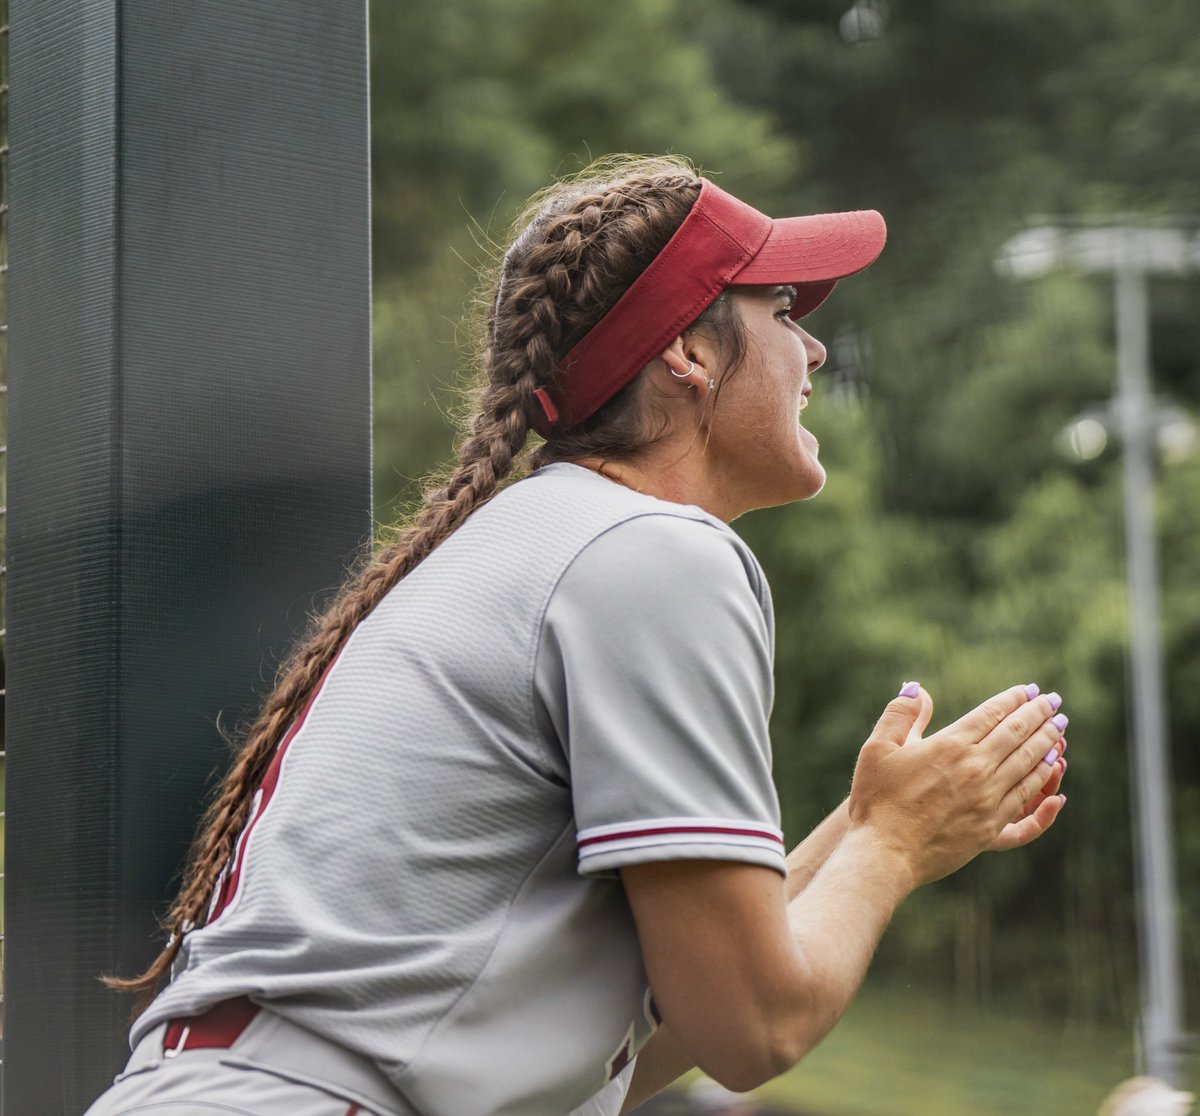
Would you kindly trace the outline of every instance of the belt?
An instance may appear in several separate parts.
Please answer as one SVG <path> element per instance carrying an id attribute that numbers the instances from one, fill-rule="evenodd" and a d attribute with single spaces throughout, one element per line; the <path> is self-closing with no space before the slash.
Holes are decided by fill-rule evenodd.
<path id="1" fill-rule="evenodd" d="M 242 1034 L 261 1009 L 244 995 L 219 1002 L 200 1015 L 170 1020 L 163 1038 L 163 1057 L 173 1057 L 186 1050 L 201 1049 L 228 1049 Z"/>
<path id="2" fill-rule="evenodd" d="M 197 1016 L 174 1018 L 142 1034 L 123 1077 L 170 1063 L 170 1059 L 185 1051 L 194 1051 L 197 1059 L 211 1059 L 226 1065 L 270 1073 L 285 1079 L 317 1088 L 359 1105 L 361 1116 L 420 1116 L 373 1061 L 291 1022 L 268 1008 L 261 1008 L 243 995 L 221 1001 Z"/>

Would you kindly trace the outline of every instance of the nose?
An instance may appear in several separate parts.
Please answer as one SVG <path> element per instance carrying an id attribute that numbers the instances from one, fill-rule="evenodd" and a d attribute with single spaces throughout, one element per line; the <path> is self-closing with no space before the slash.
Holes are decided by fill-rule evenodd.
<path id="1" fill-rule="evenodd" d="M 801 334 L 807 357 L 807 372 L 812 373 L 821 367 L 825 362 L 827 354 L 826 347 L 818 340 L 801 327 L 797 326 Z"/>

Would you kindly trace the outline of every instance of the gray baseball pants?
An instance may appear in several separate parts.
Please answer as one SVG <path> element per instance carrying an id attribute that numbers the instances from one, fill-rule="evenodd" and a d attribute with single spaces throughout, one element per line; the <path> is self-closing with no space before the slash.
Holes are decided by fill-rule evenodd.
<path id="1" fill-rule="evenodd" d="M 147 1033 L 134 1050 L 126 1069 L 88 1110 L 85 1116 L 418 1116 L 372 1064 L 264 1009 L 228 1049 L 196 1049 L 165 1056 L 162 1050 L 166 1023 Z"/>

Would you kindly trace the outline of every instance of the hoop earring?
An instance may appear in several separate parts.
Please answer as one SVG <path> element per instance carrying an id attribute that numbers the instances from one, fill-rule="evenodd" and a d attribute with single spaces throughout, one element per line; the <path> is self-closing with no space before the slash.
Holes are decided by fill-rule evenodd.
<path id="1" fill-rule="evenodd" d="M 687 379 L 694 373 L 695 367 L 694 361 L 689 360 L 687 370 L 681 374 L 668 366 L 668 370 L 672 376 L 678 379 Z M 715 391 L 716 383 L 714 378 L 707 378 L 706 383 L 706 388 L 709 393 Z M 694 389 L 695 385 L 688 385 Z"/>

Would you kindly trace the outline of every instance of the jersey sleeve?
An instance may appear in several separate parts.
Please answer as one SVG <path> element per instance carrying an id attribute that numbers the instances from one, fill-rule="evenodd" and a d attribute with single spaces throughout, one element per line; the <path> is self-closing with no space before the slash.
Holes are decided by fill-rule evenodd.
<path id="1" fill-rule="evenodd" d="M 719 524 L 668 515 L 646 515 L 622 522 L 589 543 L 563 574 L 546 609 L 535 674 L 536 697 L 566 757 L 577 829 L 578 866 L 582 874 L 606 873 L 627 865 L 674 859 L 741 860 L 786 872 L 777 796 L 772 780 L 768 723 L 773 697 L 773 630 L 769 595 L 758 563 L 738 537 Z"/>

